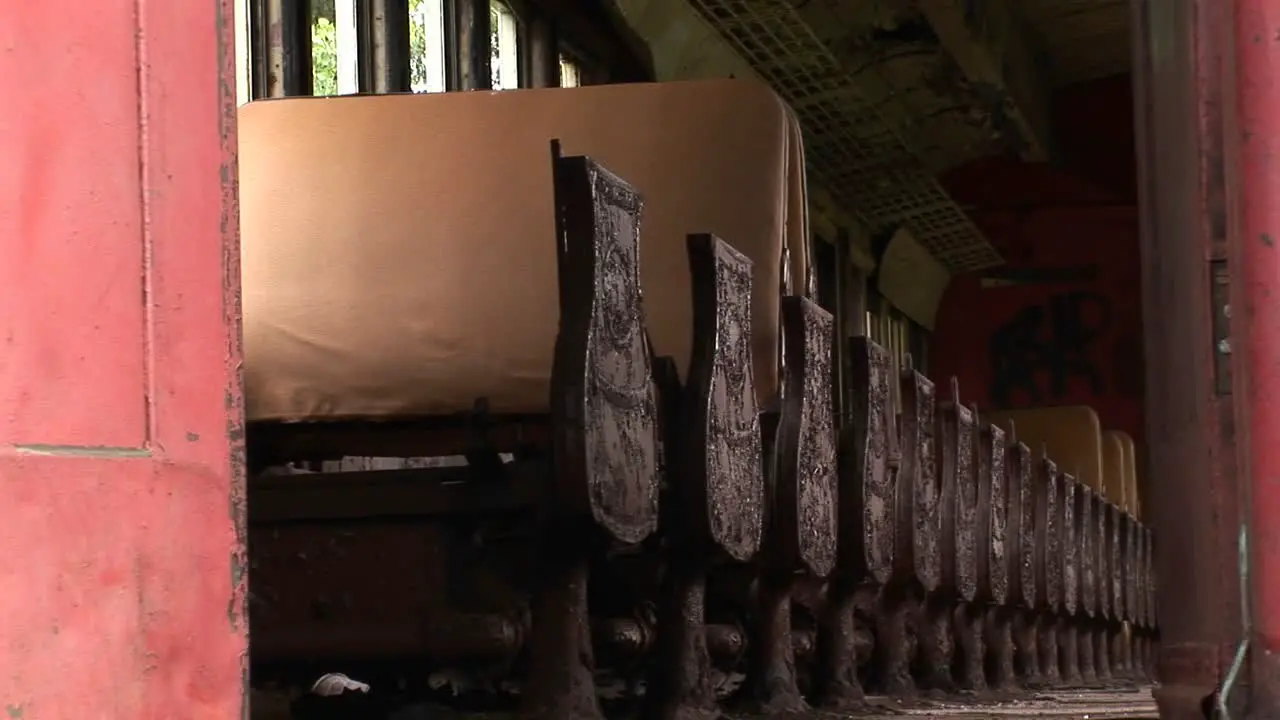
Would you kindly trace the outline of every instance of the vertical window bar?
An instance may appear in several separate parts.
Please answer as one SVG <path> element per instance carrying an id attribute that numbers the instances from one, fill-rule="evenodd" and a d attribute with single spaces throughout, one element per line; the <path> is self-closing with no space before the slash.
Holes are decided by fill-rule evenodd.
<path id="1" fill-rule="evenodd" d="M 359 38 L 358 48 L 360 77 L 359 92 L 381 94 L 409 91 L 411 87 L 410 78 L 410 0 L 368 0 L 358 4 L 358 10 L 362 12 L 358 18 Z"/>
<path id="2" fill-rule="evenodd" d="M 543 13 L 539 13 L 529 21 L 527 49 L 530 87 L 537 88 L 557 87 L 561 85 L 559 42 L 554 22 Z"/>
<path id="3" fill-rule="evenodd" d="M 264 29 L 265 63 L 265 82 L 260 96 L 273 98 L 313 94 L 312 72 L 310 4 L 307 0 L 263 0 L 263 21 L 260 27 Z M 270 28 L 279 28 L 279 33 L 271 32 Z"/>
<path id="4" fill-rule="evenodd" d="M 248 40 L 250 44 L 249 52 L 250 66 L 250 92 L 253 99 L 270 97 L 268 80 L 270 60 L 270 50 L 268 42 L 267 23 L 269 0 L 248 0 L 249 24 Z"/>
<path id="5" fill-rule="evenodd" d="M 451 35 L 456 39 L 451 45 L 458 50 L 449 54 L 457 60 L 451 73 L 452 77 L 451 89 L 462 90 L 484 90 L 491 89 L 492 76 L 491 59 L 492 50 L 490 26 L 490 8 L 487 0 L 453 0 L 450 4 Z"/>

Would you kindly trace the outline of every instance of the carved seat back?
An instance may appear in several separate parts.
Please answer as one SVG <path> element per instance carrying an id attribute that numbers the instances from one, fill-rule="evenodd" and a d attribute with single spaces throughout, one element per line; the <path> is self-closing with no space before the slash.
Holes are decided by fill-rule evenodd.
<path id="1" fill-rule="evenodd" d="M 1140 566 L 1141 578 L 1139 583 L 1141 591 L 1141 610 L 1139 614 L 1139 626 L 1148 629 L 1153 629 L 1157 627 L 1156 603 L 1156 591 L 1154 569 L 1154 536 L 1151 528 L 1144 526 L 1141 536 L 1141 559 Z"/>
<path id="2" fill-rule="evenodd" d="M 1035 608 L 1039 597 L 1036 538 L 1036 494 L 1033 488 L 1035 464 L 1029 446 L 1017 438 L 1015 429 L 1011 426 L 1008 432 L 1007 474 L 1009 493 L 1009 519 L 1007 536 L 1012 539 L 1013 544 L 1008 553 L 1010 594 L 1016 604 L 1025 608 Z"/>
<path id="3" fill-rule="evenodd" d="M 854 337 L 849 342 L 851 401 L 850 421 L 840 433 L 840 570 L 857 583 L 869 579 L 878 584 L 886 583 L 892 578 L 896 521 L 895 511 L 897 470 L 900 460 L 897 444 L 897 430 L 892 408 L 892 369 L 889 352 L 868 337 Z"/>
<path id="4" fill-rule="evenodd" d="M 683 481 L 688 483 L 697 530 L 734 560 L 747 561 L 760 549 L 763 530 L 765 494 L 762 460 L 762 438 L 752 364 L 752 260 L 712 234 L 689 235 L 688 251 L 693 287 L 693 347 L 684 405 L 687 421 L 687 468 Z"/>
<path id="5" fill-rule="evenodd" d="M 782 299 L 782 322 L 784 345 L 782 400 L 774 455 L 776 459 L 772 509 L 777 551 L 788 566 L 805 569 L 819 577 L 828 575 L 836 563 L 838 483 L 832 364 L 835 328 L 832 314 L 805 297 L 787 296 Z"/>
<path id="6" fill-rule="evenodd" d="M 1002 606 L 1010 601 L 1011 554 L 1016 544 L 1011 535 L 1010 514 L 1011 510 L 1010 495 L 1017 497 L 1016 488 L 1011 487 L 1008 471 L 1006 433 L 999 427 L 985 422 L 985 418 L 978 418 L 977 503 L 976 534 L 978 544 L 976 550 L 976 573 L 979 598 Z"/>
<path id="7" fill-rule="evenodd" d="M 1099 495 L 1090 487 L 1082 484 L 1078 489 L 1077 512 L 1077 540 L 1079 548 L 1079 570 L 1080 610 L 1087 617 L 1093 618 L 1097 613 L 1100 603 L 1100 586 L 1098 571 L 1104 536 L 1105 525 L 1099 522 Z"/>
<path id="8" fill-rule="evenodd" d="M 892 407 L 892 384 L 894 380 L 889 352 L 866 336 L 850 339 L 850 363 L 853 394 L 850 420 L 842 431 L 840 452 L 839 545 L 840 569 L 858 583 L 867 577 L 877 584 L 887 583 L 893 574 L 895 555 L 896 510 L 899 456 L 897 427 Z"/>
<path id="9" fill-rule="evenodd" d="M 1062 486 L 1061 475 L 1056 463 L 1042 453 L 1035 461 L 1032 485 L 1035 498 L 1035 563 L 1038 594 L 1036 606 L 1041 609 L 1056 612 L 1062 606 L 1062 566 L 1060 525 L 1062 521 Z"/>
<path id="10" fill-rule="evenodd" d="M 628 184 L 586 156 L 561 157 L 557 145 L 553 148 L 558 277 L 561 318 L 555 344 L 551 386 L 556 499 L 559 511 L 587 515 L 619 541 L 637 543 L 656 529 L 659 485 L 659 451 L 657 406 L 641 298 L 639 272 L 639 226 L 643 200 Z"/>
<path id="11" fill-rule="evenodd" d="M 1061 571 L 1061 607 L 1066 614 L 1074 615 L 1080 607 L 1079 567 L 1081 551 L 1079 543 L 1081 533 L 1078 525 L 1080 509 L 1077 505 L 1081 496 L 1080 490 L 1081 484 L 1070 473 L 1062 473 L 1060 477 L 1061 519 L 1059 526 L 1059 567 Z"/>
<path id="12" fill-rule="evenodd" d="M 1117 431 L 1105 431 L 1102 436 L 1104 468 L 1102 516 L 1103 532 L 1103 545 L 1100 563 L 1100 614 L 1107 619 L 1113 619 L 1124 615 L 1124 602 L 1127 592 L 1124 565 L 1127 554 L 1127 522 L 1122 522 L 1121 515 L 1128 510 L 1132 481 L 1132 474 L 1125 451 L 1124 434 Z"/>
<path id="13" fill-rule="evenodd" d="M 1108 522 L 1107 533 L 1106 573 L 1109 590 L 1104 609 L 1110 611 L 1107 617 L 1125 620 L 1131 619 L 1129 601 L 1131 589 L 1128 583 L 1129 554 L 1131 525 L 1126 514 L 1115 503 L 1107 503 Z"/>
<path id="14" fill-rule="evenodd" d="M 1128 513 L 1120 511 L 1120 542 L 1118 562 L 1121 574 L 1121 619 L 1139 625 L 1143 618 L 1143 595 L 1141 591 L 1141 566 L 1142 550 L 1141 545 L 1142 529 L 1139 523 Z"/>
<path id="15" fill-rule="evenodd" d="M 899 436 L 902 457 L 897 485 L 897 522 L 896 563 L 901 576 L 914 578 L 929 592 L 937 590 L 941 579 L 941 563 L 939 543 L 939 478 L 936 463 L 935 386 L 929 379 L 909 366 L 901 372 L 900 381 L 902 405 Z"/>
<path id="16" fill-rule="evenodd" d="M 939 509 L 940 585 L 967 602 L 973 601 L 977 595 L 977 568 L 976 549 L 978 486 L 975 452 L 976 412 L 961 403 L 958 380 L 953 376 L 950 381 L 950 399 L 938 404 L 937 419 L 938 462 L 940 483 Z"/>

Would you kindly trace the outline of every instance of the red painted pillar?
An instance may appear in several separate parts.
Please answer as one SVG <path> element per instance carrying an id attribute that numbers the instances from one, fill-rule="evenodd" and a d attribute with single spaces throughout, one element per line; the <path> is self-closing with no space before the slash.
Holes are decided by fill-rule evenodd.
<path id="1" fill-rule="evenodd" d="M 1233 316 L 1234 351 L 1240 372 L 1238 400 L 1242 478 L 1247 478 L 1246 492 L 1250 530 L 1250 574 L 1253 627 L 1251 638 L 1250 717 L 1280 717 L 1280 245 L 1280 5 L 1272 0 L 1234 0 L 1234 71 L 1226 74 L 1228 84 L 1234 80 L 1235 117 L 1227 125 L 1226 137 L 1230 158 L 1228 173 L 1235 213 L 1232 236 Z"/>

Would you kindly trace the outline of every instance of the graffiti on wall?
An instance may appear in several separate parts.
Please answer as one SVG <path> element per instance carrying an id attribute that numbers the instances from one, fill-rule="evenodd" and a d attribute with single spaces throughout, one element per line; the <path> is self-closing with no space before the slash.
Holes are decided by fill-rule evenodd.
<path id="1" fill-rule="evenodd" d="M 1001 407 L 1012 407 L 1018 401 L 1032 405 L 1046 404 L 1064 397 L 1073 381 L 1086 382 L 1094 395 L 1102 395 L 1106 390 L 1104 373 L 1096 359 L 1097 344 L 1110 327 L 1111 309 L 1108 299 L 1099 293 L 1084 291 L 1072 291 L 1053 295 L 1043 302 L 1021 308 L 995 330 L 988 339 L 991 368 L 990 400 Z"/>

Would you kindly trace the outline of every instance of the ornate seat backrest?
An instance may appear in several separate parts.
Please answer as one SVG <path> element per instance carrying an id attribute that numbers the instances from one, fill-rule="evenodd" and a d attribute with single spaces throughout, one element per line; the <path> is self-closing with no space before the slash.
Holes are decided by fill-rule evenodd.
<path id="1" fill-rule="evenodd" d="M 711 234 L 688 235 L 688 254 L 693 286 L 693 351 L 685 395 L 688 473 L 682 480 L 692 485 L 694 508 L 701 511 L 704 535 L 733 559 L 747 561 L 760 549 L 763 532 L 765 496 L 761 428 L 752 360 L 752 261 L 727 243 Z"/>
<path id="2" fill-rule="evenodd" d="M 837 523 L 838 493 L 836 435 L 834 406 L 833 373 L 834 316 L 807 297 L 787 296 L 782 299 L 782 319 L 784 346 L 782 404 L 776 438 L 773 501 L 772 506 L 777 542 L 775 549 L 788 566 L 803 568 L 818 577 L 825 577 L 835 566 L 838 534 Z"/>
<path id="3" fill-rule="evenodd" d="M 977 519 L 978 485 L 976 454 L 977 412 L 961 404 L 958 380 L 951 377 L 949 399 L 939 403 L 937 413 L 938 467 L 940 484 L 939 507 L 939 526 L 941 586 L 955 592 L 963 601 L 970 602 L 977 597 Z"/>
<path id="4" fill-rule="evenodd" d="M 552 156 L 558 233 L 547 241 L 556 243 L 561 318 L 555 344 L 551 383 L 556 499 L 559 512 L 588 515 L 620 542 L 637 543 L 655 530 L 658 518 L 659 464 L 658 410 L 641 298 L 639 272 L 641 197 L 626 182 L 587 157 L 562 157 L 556 144 Z"/>
<path id="5" fill-rule="evenodd" d="M 977 506 L 977 582 L 979 597 L 1001 606 L 1010 601 L 1011 570 L 1010 557 L 1015 551 L 1016 542 L 1012 535 L 1010 514 L 1013 502 L 1018 501 L 1009 479 L 1007 435 L 1002 428 L 988 423 L 985 418 L 979 417 L 977 472 L 978 487 Z"/>
<path id="6" fill-rule="evenodd" d="M 849 340 L 852 395 L 851 419 L 842 431 L 841 441 L 839 514 L 840 558 L 847 558 L 848 566 L 840 568 L 858 582 L 867 577 L 878 584 L 888 583 L 894 571 L 897 518 L 895 509 L 900 460 L 896 422 L 892 408 L 892 385 L 895 381 L 889 352 L 868 337 L 856 337 Z"/>
<path id="7" fill-rule="evenodd" d="M 936 590 L 941 582 L 940 531 L 940 487 L 936 456 L 936 393 L 934 383 L 913 368 L 906 367 L 899 378 L 902 403 L 899 437 L 902 457 L 897 485 L 897 527 L 896 560 L 902 575 L 913 576 L 928 591 Z"/>

